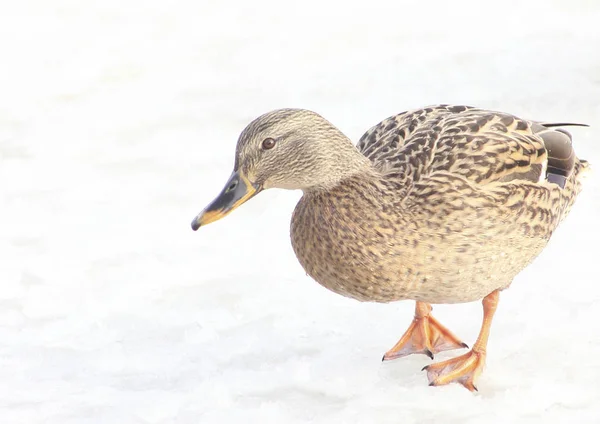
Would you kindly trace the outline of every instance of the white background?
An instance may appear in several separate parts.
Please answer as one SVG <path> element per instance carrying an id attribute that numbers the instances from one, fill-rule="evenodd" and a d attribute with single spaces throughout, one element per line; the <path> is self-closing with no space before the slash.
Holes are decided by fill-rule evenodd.
<path id="1" fill-rule="evenodd" d="M 356 141 L 366 129 L 392 113 L 437 103 L 461 103 L 505 111 L 536 120 L 587 122 L 592 128 L 571 128 L 578 154 L 600 165 L 600 6 L 596 0 L 532 1 L 408 1 L 341 3 L 258 1 L 246 2 L 172 1 L 4 1 L 0 7 L 0 423 L 357 423 L 600 422 L 600 279 L 598 270 L 599 194 L 594 177 L 544 253 L 502 294 L 489 345 L 488 364 L 475 395 L 457 385 L 431 389 L 421 368 L 431 360 L 421 355 L 381 364 L 381 355 L 397 341 L 412 319 L 413 303 L 363 304 L 331 294 L 304 274 L 289 244 L 289 219 L 300 192 L 266 191 L 222 221 L 193 233 L 189 221 L 218 193 L 232 169 L 234 148 L 239 133 L 252 118 L 278 107 L 303 107 L 318 111 Z M 466 342 L 472 345 L 482 323 L 480 302 L 470 304 L 435 306 L 435 315 Z"/>

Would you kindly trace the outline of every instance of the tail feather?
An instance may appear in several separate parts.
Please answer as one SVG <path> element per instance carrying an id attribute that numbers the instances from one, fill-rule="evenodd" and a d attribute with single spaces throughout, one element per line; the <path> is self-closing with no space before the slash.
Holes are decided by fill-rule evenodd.
<path id="1" fill-rule="evenodd" d="M 566 126 L 575 126 L 583 127 L 587 127 L 591 126 L 587 124 L 575 123 L 541 123 L 541 125 L 547 128 L 559 127 Z"/>

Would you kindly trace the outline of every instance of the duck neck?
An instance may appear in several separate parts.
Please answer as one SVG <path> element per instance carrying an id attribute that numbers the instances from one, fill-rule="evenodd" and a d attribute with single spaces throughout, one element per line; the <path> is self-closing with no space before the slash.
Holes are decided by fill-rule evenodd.
<path id="1" fill-rule="evenodd" d="M 332 144 L 332 149 L 321 152 L 319 178 L 317 183 L 303 189 L 305 194 L 312 193 L 316 193 L 330 190 L 346 180 L 353 177 L 360 175 L 368 176 L 374 174 L 374 169 L 370 160 L 363 155 L 352 143 L 346 136 L 340 135 L 344 139 Z"/>

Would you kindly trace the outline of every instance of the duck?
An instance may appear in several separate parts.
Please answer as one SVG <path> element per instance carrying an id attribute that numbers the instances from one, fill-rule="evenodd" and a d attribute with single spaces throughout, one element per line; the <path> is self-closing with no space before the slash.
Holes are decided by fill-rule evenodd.
<path id="1" fill-rule="evenodd" d="M 384 362 L 417 353 L 433 357 L 440 352 L 469 346 L 433 317 L 431 305 L 464 303 L 481 300 L 484 314 L 479 334 L 471 349 L 462 355 L 424 367 L 430 387 L 458 383 L 471 391 L 477 391 L 476 382 L 484 367 L 491 324 L 499 302 L 499 293 L 509 287 L 515 277 L 541 253 L 559 224 L 566 218 L 582 188 L 582 180 L 590 164 L 575 155 L 571 134 L 562 127 L 583 124 L 555 123 L 523 119 L 510 114 L 461 105 L 436 105 L 395 114 L 371 127 L 356 144 L 318 113 L 304 109 L 278 109 L 261 115 L 246 126 L 237 142 L 233 171 L 219 195 L 191 221 L 193 231 L 221 219 L 265 189 L 301 190 L 303 194 L 293 211 L 289 233 L 294 253 L 307 274 L 322 286 L 338 294 L 361 301 L 386 303 L 404 300 L 415 301 L 414 318 L 397 343 L 383 355 Z"/>

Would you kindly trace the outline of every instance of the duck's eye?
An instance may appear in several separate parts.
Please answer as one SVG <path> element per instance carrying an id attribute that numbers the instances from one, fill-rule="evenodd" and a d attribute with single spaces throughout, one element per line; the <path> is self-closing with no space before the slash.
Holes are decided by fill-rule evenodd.
<path id="1" fill-rule="evenodd" d="M 263 140 L 262 144 L 262 148 L 266 150 L 272 149 L 275 145 L 275 140 L 272 138 L 267 138 Z"/>

